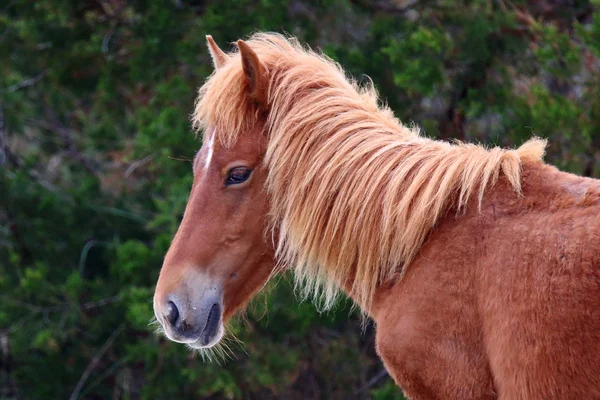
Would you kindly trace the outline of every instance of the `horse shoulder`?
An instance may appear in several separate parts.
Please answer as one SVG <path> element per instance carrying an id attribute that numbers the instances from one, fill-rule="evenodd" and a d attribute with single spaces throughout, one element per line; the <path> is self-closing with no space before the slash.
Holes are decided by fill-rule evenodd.
<path id="1" fill-rule="evenodd" d="M 472 228 L 470 224 L 453 224 L 445 222 L 434 232 L 416 260 L 408 266 L 406 274 L 400 281 L 381 288 L 377 295 L 373 314 L 377 327 L 376 343 L 378 352 L 391 375 L 410 399 L 436 399 L 465 398 L 492 399 L 496 398 L 491 374 L 485 356 L 481 333 L 480 316 L 475 302 L 476 286 L 472 261 L 470 257 L 469 243 L 473 242 Z"/>

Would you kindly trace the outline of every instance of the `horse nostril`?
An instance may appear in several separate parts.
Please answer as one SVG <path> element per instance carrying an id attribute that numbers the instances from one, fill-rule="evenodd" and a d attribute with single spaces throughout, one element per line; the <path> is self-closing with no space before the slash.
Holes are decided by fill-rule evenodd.
<path id="1" fill-rule="evenodd" d="M 167 305 L 167 313 L 166 318 L 169 324 L 174 327 L 179 317 L 179 312 L 176 305 L 171 301 L 169 301 Z"/>

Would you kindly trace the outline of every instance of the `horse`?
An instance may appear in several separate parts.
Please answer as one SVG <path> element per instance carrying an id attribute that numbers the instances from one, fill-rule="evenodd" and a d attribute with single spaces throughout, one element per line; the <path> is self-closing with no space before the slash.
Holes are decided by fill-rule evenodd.
<path id="1" fill-rule="evenodd" d="M 340 65 L 289 36 L 260 32 L 238 42 L 233 52 L 225 52 L 207 35 L 214 71 L 200 88 L 192 116 L 193 126 L 203 134 L 203 144 L 193 160 L 193 183 L 183 217 L 162 265 L 154 297 L 154 312 L 168 338 L 194 349 L 208 349 L 222 340 L 227 322 L 276 274 L 284 270 L 293 271 L 300 294 L 311 297 L 323 309 L 329 309 L 343 290 L 376 326 L 376 350 L 393 379 L 409 399 L 600 399 L 600 181 L 563 172 L 543 161 L 547 141 L 534 137 L 513 149 L 435 140 L 422 135 L 416 127 L 402 124 L 380 100 L 372 83 L 360 84 L 347 75 Z"/>

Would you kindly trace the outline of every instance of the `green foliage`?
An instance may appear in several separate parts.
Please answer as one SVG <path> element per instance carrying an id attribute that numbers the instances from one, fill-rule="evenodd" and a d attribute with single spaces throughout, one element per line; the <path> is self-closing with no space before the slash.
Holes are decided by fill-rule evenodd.
<path id="1" fill-rule="evenodd" d="M 396 387 L 393 382 L 388 381 L 382 387 L 372 390 L 370 394 L 371 394 L 373 400 L 404 400 L 405 398 L 398 391 Z"/>
<path id="2" fill-rule="evenodd" d="M 369 76 L 400 119 L 421 126 L 426 135 L 515 146 L 535 134 L 551 139 L 547 160 L 577 174 L 600 177 L 600 2 L 577 1 L 555 9 L 538 7 L 532 2 L 451 1 L 447 0 L 410 2 L 330 0 L 290 1 L 279 0 L 202 2 L 194 0 L 157 0 L 139 1 L 13 0 L 0 4 L 0 334 L 7 335 L 12 356 L 11 377 L 24 399 L 69 398 L 78 386 L 77 398 L 161 399 L 234 398 L 351 398 L 402 399 L 401 391 L 383 373 L 373 345 L 373 327 L 362 330 L 360 318 L 346 299 L 325 316 L 294 296 L 290 276 L 284 276 L 257 297 L 244 317 L 233 322 L 227 345 L 235 357 L 208 364 L 201 357 L 153 333 L 151 300 L 161 263 L 182 216 L 192 181 L 190 161 L 201 144 L 192 132 L 189 119 L 197 89 L 213 69 L 204 42 L 209 33 L 224 47 L 258 29 L 289 32 L 335 59 L 362 82 Z"/>
<path id="3" fill-rule="evenodd" d="M 393 81 L 397 88 L 409 94 L 428 95 L 433 93 L 435 89 L 443 84 L 445 79 L 444 67 L 443 63 L 447 56 L 450 46 L 450 42 L 444 31 L 438 28 L 431 29 L 421 26 L 414 26 L 406 37 L 392 39 L 387 47 L 383 47 L 382 51 L 389 56 L 393 70 Z"/>

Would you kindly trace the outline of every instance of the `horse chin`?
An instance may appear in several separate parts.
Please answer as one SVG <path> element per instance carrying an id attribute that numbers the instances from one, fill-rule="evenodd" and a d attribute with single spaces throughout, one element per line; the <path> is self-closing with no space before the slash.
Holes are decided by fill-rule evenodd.
<path id="1" fill-rule="evenodd" d="M 219 343 L 224 335 L 224 328 L 222 323 L 219 323 L 214 329 L 213 331 L 209 331 L 205 330 L 197 341 L 187 344 L 191 349 L 198 350 L 207 349 L 212 347 Z"/>

